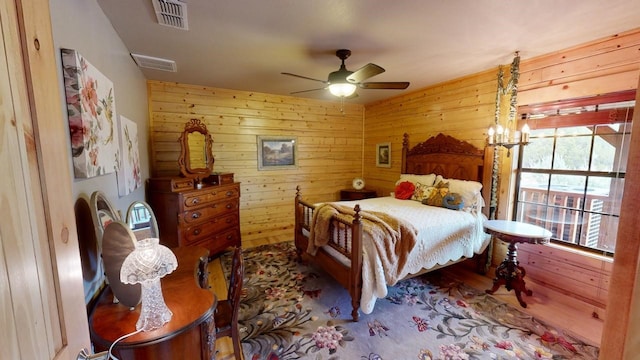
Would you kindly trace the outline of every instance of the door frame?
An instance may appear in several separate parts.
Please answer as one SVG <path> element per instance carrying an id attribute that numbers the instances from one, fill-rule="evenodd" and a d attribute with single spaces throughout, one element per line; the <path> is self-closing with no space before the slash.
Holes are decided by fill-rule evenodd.
<path id="1" fill-rule="evenodd" d="M 6 143 L 0 149 L 0 156 L 10 163 L 3 167 L 3 183 L 0 193 L 6 202 L 1 209 L 3 229 L 0 239 L 0 262 L 4 265 L 0 272 L 0 285 L 9 286 L 8 292 L 2 294 L 3 329 L 10 329 L 0 353 L 8 358 L 75 359 L 82 348 L 90 348 L 89 335 L 73 201 L 71 171 L 68 156 L 67 131 L 63 115 L 53 40 L 48 0 L 14 0 L 0 2 L 1 53 L 0 76 L 5 82 L 0 87 L 0 140 Z"/>

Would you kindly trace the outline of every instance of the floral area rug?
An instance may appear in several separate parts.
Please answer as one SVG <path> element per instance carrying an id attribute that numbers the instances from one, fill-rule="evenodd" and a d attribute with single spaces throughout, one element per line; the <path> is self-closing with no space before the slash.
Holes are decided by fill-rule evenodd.
<path id="1" fill-rule="evenodd" d="M 310 264 L 297 264 L 295 249 L 291 241 L 244 250 L 245 266 L 245 278 L 242 294 L 239 324 L 245 360 L 311 359 L 380 360 L 416 359 L 422 360 L 493 359 L 597 359 L 599 349 L 576 340 L 559 329 L 550 328 L 529 315 L 504 303 L 481 291 L 449 278 L 437 271 L 399 282 L 389 289 L 388 297 L 378 300 L 371 315 L 361 313 L 359 322 L 352 322 L 350 298 L 346 290 L 320 269 Z M 223 269 L 228 277 L 230 267 L 230 253 L 221 257 Z"/>

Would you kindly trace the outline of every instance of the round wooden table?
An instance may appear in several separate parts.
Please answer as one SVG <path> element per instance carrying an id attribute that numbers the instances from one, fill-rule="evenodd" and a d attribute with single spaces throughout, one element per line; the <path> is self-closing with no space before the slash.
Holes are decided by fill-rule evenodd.
<path id="1" fill-rule="evenodd" d="M 522 300 L 521 293 L 523 292 L 528 296 L 532 296 L 532 291 L 526 288 L 524 278 L 526 272 L 524 268 L 520 266 L 517 257 L 517 243 L 543 244 L 548 243 L 552 234 L 550 231 L 538 226 L 521 222 L 505 220 L 489 220 L 484 223 L 484 231 L 489 234 L 501 240 L 509 243 L 507 256 L 498 267 L 492 288 L 485 291 L 491 295 L 503 284 L 509 291 L 513 289 L 521 306 L 526 308 L 527 304 Z"/>

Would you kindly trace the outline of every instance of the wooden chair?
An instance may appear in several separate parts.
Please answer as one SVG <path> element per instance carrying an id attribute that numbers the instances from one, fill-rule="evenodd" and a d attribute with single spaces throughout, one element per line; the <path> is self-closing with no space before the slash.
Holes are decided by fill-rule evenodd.
<path id="1" fill-rule="evenodd" d="M 240 301 L 240 297 L 243 284 L 244 270 L 244 262 L 242 254 L 242 248 L 236 247 L 233 252 L 231 272 L 227 300 L 219 300 L 215 312 L 216 338 L 225 337 L 231 337 L 233 343 L 234 355 L 234 359 L 243 359 L 242 350 L 239 337 L 238 320 Z"/>

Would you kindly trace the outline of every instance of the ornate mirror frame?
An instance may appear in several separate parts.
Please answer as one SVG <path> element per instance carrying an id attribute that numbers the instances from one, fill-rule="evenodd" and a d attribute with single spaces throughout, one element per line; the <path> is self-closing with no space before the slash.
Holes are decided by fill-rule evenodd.
<path id="1" fill-rule="evenodd" d="M 127 208 L 126 222 L 138 241 L 147 238 L 159 238 L 159 231 L 155 215 L 149 204 L 143 201 L 135 201 Z"/>
<path id="2" fill-rule="evenodd" d="M 101 244 L 104 230 L 109 223 L 120 220 L 119 214 L 103 192 L 99 191 L 92 192 L 90 199 L 90 205 L 91 213 L 94 224 L 95 231 L 99 246 L 98 250 L 101 251 Z"/>
<path id="3" fill-rule="evenodd" d="M 196 179 L 198 182 L 210 175 L 213 169 L 214 159 L 212 152 L 212 139 L 207 129 L 205 124 L 198 119 L 191 119 L 186 124 L 183 132 L 179 139 L 181 146 L 181 153 L 178 162 L 181 173 L 184 177 Z M 204 135 L 204 147 L 201 151 L 205 152 L 203 156 L 205 164 L 205 168 L 193 168 L 190 163 L 192 149 L 189 146 L 189 135 L 196 132 Z"/>

